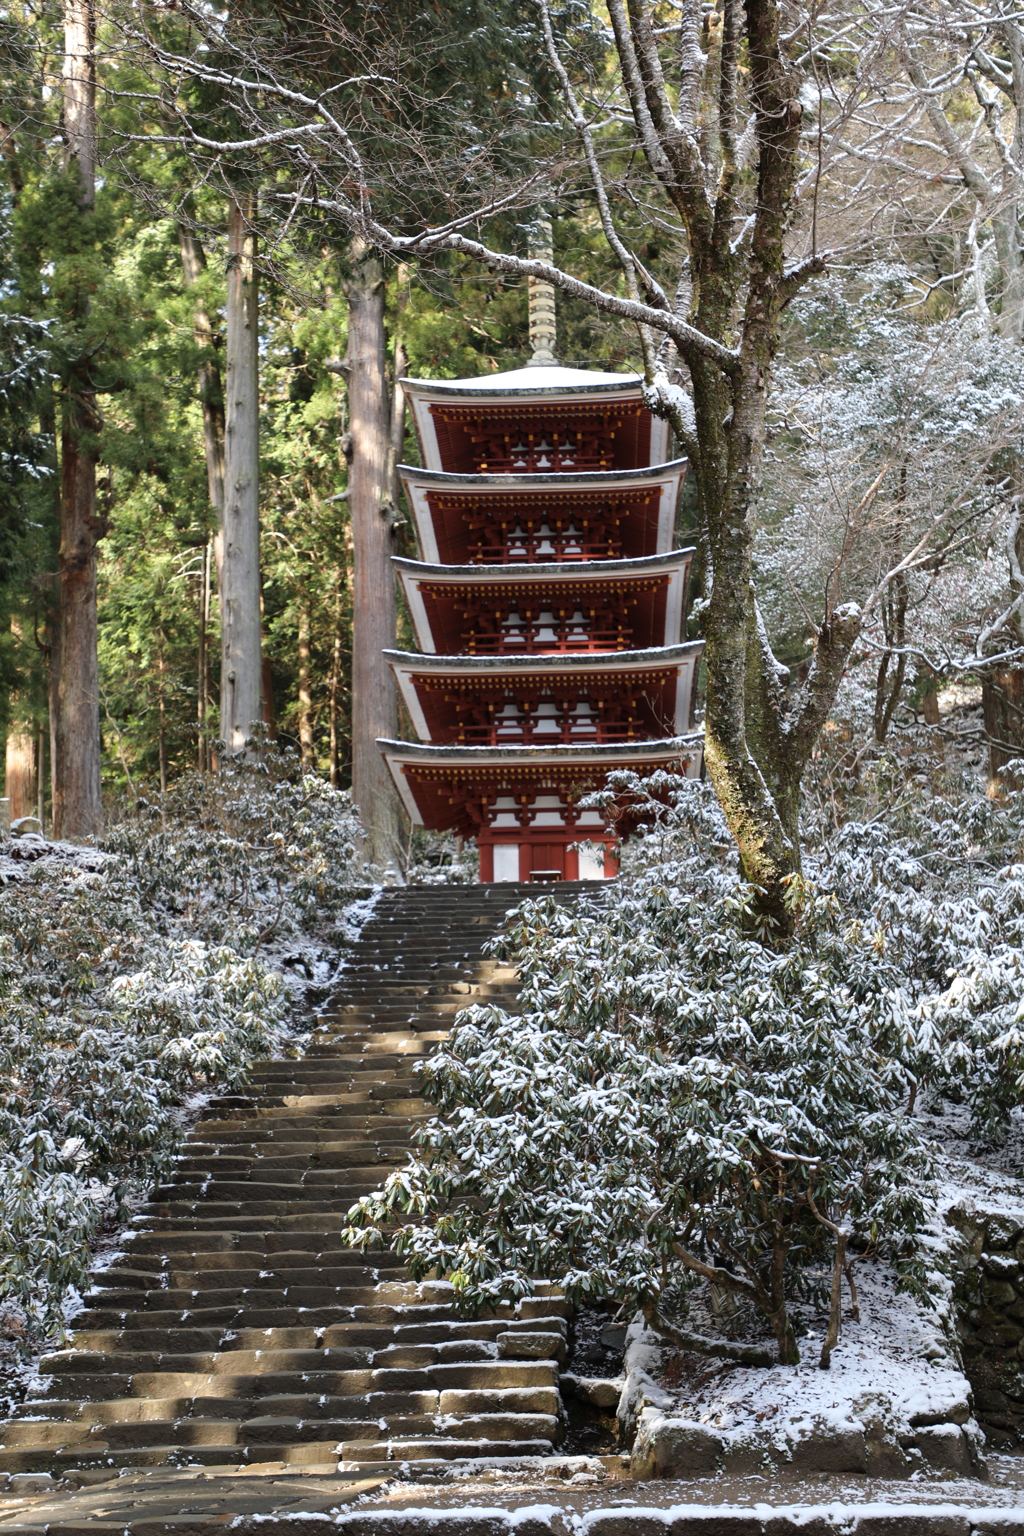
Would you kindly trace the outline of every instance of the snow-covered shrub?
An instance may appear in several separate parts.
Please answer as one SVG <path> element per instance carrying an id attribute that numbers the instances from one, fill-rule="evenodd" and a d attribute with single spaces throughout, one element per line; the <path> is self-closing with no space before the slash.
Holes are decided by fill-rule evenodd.
<path id="1" fill-rule="evenodd" d="M 1008 960 L 981 1007 L 980 957 L 998 931 L 1007 954 L 1018 946 L 1024 886 L 1015 870 L 981 889 L 932 870 L 881 825 L 852 825 L 808 863 L 797 937 L 783 953 L 761 942 L 716 803 L 708 787 L 666 777 L 641 783 L 624 774 L 613 789 L 631 794 L 646 831 L 625 851 L 622 880 L 587 904 L 568 910 L 543 897 L 520 908 L 504 950 L 521 968 L 523 1016 L 478 1006 L 463 1013 L 449 1042 L 422 1067 L 427 1093 L 443 1114 L 420 1131 L 421 1153 L 352 1211 L 350 1241 L 391 1241 L 419 1273 L 447 1273 L 468 1308 L 528 1292 L 537 1278 L 553 1279 L 575 1298 L 603 1294 L 643 1308 L 659 1327 L 687 1337 L 687 1292 L 702 1280 L 773 1329 L 782 1359 L 795 1359 L 793 1304 L 817 1306 L 829 1317 L 825 1359 L 838 1328 L 840 1287 L 856 1252 L 877 1252 L 894 1263 L 905 1286 L 941 1305 L 949 1290 L 935 1246 L 935 1159 L 913 1111 L 923 1088 L 971 1097 L 990 1128 L 1019 1095 L 1005 1018 L 1012 989 Z M 976 1005 L 969 1034 L 956 1012 L 969 986 Z"/>
<path id="2" fill-rule="evenodd" d="M 356 821 L 349 798 L 316 780 L 273 776 L 264 761 L 207 779 L 189 775 L 160 799 L 124 810 L 103 851 L 54 845 L 33 863 L 16 865 L 0 896 L 0 1305 L 32 1334 L 56 1324 L 67 1287 L 84 1282 L 91 1236 L 164 1172 L 182 1134 L 182 1103 L 197 1091 L 234 1082 L 253 1059 L 284 1048 L 291 999 L 302 987 L 284 970 L 298 945 L 319 956 L 343 928 L 343 910 L 357 890 Z"/>
<path id="3" fill-rule="evenodd" d="M 479 877 L 479 854 L 474 842 L 458 838 L 449 833 L 431 833 L 413 828 L 405 874 L 408 883 L 439 885 L 475 883 Z"/>
<path id="4" fill-rule="evenodd" d="M 352 898 L 360 827 L 349 792 L 332 789 L 322 778 L 301 774 L 293 753 L 265 754 L 226 765 L 216 777 L 186 773 L 161 797 L 136 802 L 110 834 L 105 846 L 128 860 L 145 904 L 185 919 L 194 933 L 217 943 L 228 933 L 261 943 L 303 932 L 322 931 Z"/>

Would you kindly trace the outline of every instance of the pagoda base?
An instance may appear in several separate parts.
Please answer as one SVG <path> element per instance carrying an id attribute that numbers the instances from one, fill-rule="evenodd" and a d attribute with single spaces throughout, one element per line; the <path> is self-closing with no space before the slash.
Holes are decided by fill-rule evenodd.
<path id="1" fill-rule="evenodd" d="M 617 838 L 605 836 L 589 838 L 581 828 L 545 828 L 485 829 L 477 835 L 481 883 L 520 882 L 544 883 L 548 882 L 611 879 L 618 874 Z"/>

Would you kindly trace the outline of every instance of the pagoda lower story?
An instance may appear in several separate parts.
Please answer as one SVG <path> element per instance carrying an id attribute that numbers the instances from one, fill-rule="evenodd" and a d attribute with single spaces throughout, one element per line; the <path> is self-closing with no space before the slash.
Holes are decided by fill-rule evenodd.
<path id="1" fill-rule="evenodd" d="M 401 469 L 425 561 L 396 559 L 419 651 L 386 653 L 420 742 L 379 742 L 413 824 L 477 840 L 481 881 L 604 879 L 617 873 L 617 845 L 625 820 L 581 803 L 617 771 L 699 773 L 702 743 L 692 721 L 702 643 L 683 640 L 692 550 L 673 548 L 679 495 L 686 461 L 666 461 L 667 433 L 643 404 L 640 378 L 533 365 L 513 373 L 456 381 L 405 380 L 425 467 Z"/>
<path id="2" fill-rule="evenodd" d="M 597 809 L 580 807 L 580 800 L 606 786 L 609 773 L 621 769 L 645 775 L 659 769 L 694 776 L 701 766 L 699 737 L 607 747 L 572 746 L 546 751 L 542 748 L 435 747 L 401 742 L 380 743 L 413 823 L 475 839 L 480 853 L 481 881 L 536 881 L 610 878 L 616 874 L 619 831 Z"/>

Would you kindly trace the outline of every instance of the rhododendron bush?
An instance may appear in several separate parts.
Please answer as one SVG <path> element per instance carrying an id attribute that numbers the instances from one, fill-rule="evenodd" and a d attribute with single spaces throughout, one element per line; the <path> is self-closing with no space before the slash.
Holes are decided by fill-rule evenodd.
<path id="1" fill-rule="evenodd" d="M 419 1274 L 447 1274 L 469 1310 L 530 1291 L 539 1278 L 556 1281 L 574 1298 L 605 1296 L 636 1307 L 681 1343 L 730 1353 L 729 1341 L 704 1337 L 689 1301 L 710 1294 L 720 1315 L 747 1319 L 746 1336 L 773 1335 L 782 1361 L 798 1358 L 797 1323 L 820 1319 L 827 1364 L 860 1254 L 879 1253 L 928 1307 L 948 1307 L 948 1256 L 935 1223 L 937 1154 L 917 1112 L 943 1095 L 970 1103 L 981 1135 L 999 1136 L 1020 1099 L 1024 1038 L 1021 1033 L 1024 802 L 1012 793 L 999 807 L 958 783 L 956 798 L 919 807 L 917 837 L 898 837 L 882 823 L 849 822 L 809 849 L 794 939 L 779 950 L 765 942 L 710 787 L 664 776 L 643 782 L 620 774 L 613 788 L 629 795 L 646 826 L 624 853 L 622 880 L 572 909 L 542 897 L 519 908 L 503 950 L 523 973 L 522 1017 L 489 1006 L 466 1009 L 448 1043 L 421 1067 L 427 1093 L 443 1114 L 419 1132 L 419 1153 L 351 1213 L 351 1242 L 391 1242 Z M 987 861 L 976 855 L 984 831 Z"/>
<path id="2" fill-rule="evenodd" d="M 232 1083 L 254 1058 L 285 1048 L 291 1003 L 302 999 L 307 975 L 336 966 L 345 904 L 353 899 L 358 828 L 349 797 L 268 757 L 210 779 L 188 776 L 162 798 L 127 809 L 102 849 L 88 850 L 28 838 L 8 847 L 0 906 L 0 1297 L 12 1325 L 31 1330 L 53 1325 L 68 1287 L 84 1281 L 91 1236 L 161 1175 L 183 1133 L 182 1103 L 199 1090 Z"/>

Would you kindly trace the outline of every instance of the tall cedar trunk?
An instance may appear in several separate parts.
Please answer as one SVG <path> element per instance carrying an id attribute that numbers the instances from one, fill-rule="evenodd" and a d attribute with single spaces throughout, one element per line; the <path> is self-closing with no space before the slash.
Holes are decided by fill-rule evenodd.
<path id="1" fill-rule="evenodd" d="M 73 839 L 97 838 L 103 831 L 97 640 L 97 544 L 106 527 L 96 515 L 96 434 L 101 425 L 90 375 L 91 357 L 72 365 L 63 393 L 61 432 L 61 537 L 59 557 L 59 605 L 53 775 L 53 816 L 55 837 Z M 63 112 L 67 164 L 79 173 L 78 208 L 83 219 L 91 215 L 95 197 L 96 147 L 95 83 L 95 11 L 91 0 L 64 0 Z M 86 301 L 82 299 L 77 318 L 84 318 Z"/>
<path id="2" fill-rule="evenodd" d="M 998 668 L 986 677 L 983 684 L 983 705 L 984 725 L 988 744 L 990 777 L 995 784 L 1008 762 L 1024 757 L 1024 670 L 1013 667 Z"/>
<path id="3" fill-rule="evenodd" d="M 208 711 L 208 653 L 209 649 L 208 636 L 211 590 L 210 579 L 213 540 L 209 540 L 203 547 L 201 561 L 198 598 L 199 626 L 197 660 L 197 767 L 200 774 L 210 768 L 206 730 Z"/>
<path id="4" fill-rule="evenodd" d="M 298 619 L 298 719 L 301 759 L 304 768 L 312 770 L 315 765 L 311 667 L 311 634 L 310 613 L 308 605 L 304 600 L 300 608 Z"/>
<path id="5" fill-rule="evenodd" d="M 223 517 L 223 546 L 220 588 L 221 630 L 221 710 L 220 733 L 229 755 L 241 752 L 262 716 L 261 601 L 259 562 L 258 297 L 255 264 L 254 197 L 240 194 L 229 200 L 226 329 L 225 495 Z"/>
<path id="6" fill-rule="evenodd" d="M 336 789 L 341 787 L 341 754 L 340 701 L 343 655 L 342 612 L 341 587 L 342 578 L 340 573 L 336 584 L 334 611 L 334 634 L 332 650 L 332 660 L 329 681 L 329 777 L 331 786 Z"/>
<path id="7" fill-rule="evenodd" d="M 366 853 L 372 862 L 386 866 L 400 856 L 400 807 L 376 739 L 397 736 L 397 705 L 394 681 L 381 652 L 396 645 L 396 602 L 391 556 L 393 552 L 392 519 L 386 514 L 391 406 L 385 378 L 384 277 L 381 263 L 359 240 L 353 244 L 351 273 L 345 287 L 348 301 L 348 345 L 346 362 L 352 454 L 349 477 L 349 506 L 354 542 L 353 599 L 352 713 L 353 792 L 366 834 Z"/>
<path id="8" fill-rule="evenodd" d="M 10 817 L 12 821 L 37 814 L 37 799 L 36 742 L 34 734 L 22 729 L 8 734 L 6 742 L 6 763 L 5 792 L 9 802 Z"/>
<path id="9" fill-rule="evenodd" d="M 225 478 L 225 418 L 222 377 L 217 355 L 217 338 L 205 303 L 198 299 L 193 310 L 193 334 L 196 344 L 204 353 L 198 372 L 199 395 L 203 417 L 204 454 L 207 471 L 209 501 L 216 514 L 217 530 L 214 540 L 214 554 L 219 579 L 222 560 L 222 530 Z M 192 289 L 206 269 L 206 258 L 202 245 L 186 225 L 178 223 L 179 243 L 185 286 Z"/>

